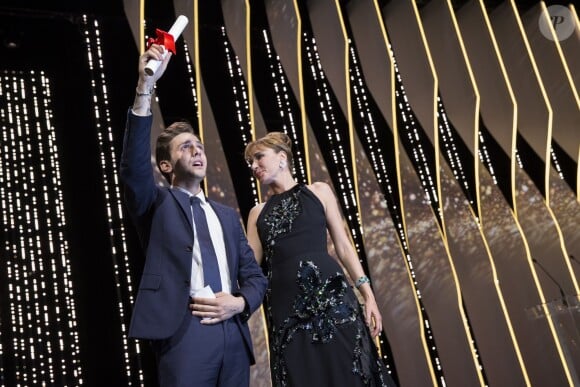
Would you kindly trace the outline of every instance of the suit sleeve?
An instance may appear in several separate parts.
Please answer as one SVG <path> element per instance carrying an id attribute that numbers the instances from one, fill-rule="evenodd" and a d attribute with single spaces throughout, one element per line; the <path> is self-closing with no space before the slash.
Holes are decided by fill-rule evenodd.
<path id="1" fill-rule="evenodd" d="M 155 185 L 152 161 L 151 148 L 151 136 L 152 116 L 146 116 L 144 117 L 133 115 L 130 109 L 127 115 L 127 119 L 120 165 L 120 179 L 124 186 L 126 203 L 129 211 L 132 216 L 141 216 L 149 209 L 155 198 Z"/>

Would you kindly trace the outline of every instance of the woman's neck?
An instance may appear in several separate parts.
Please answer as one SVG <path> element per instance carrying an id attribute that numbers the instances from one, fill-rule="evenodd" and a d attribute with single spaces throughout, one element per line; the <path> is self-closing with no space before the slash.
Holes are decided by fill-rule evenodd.
<path id="1" fill-rule="evenodd" d="M 278 181 L 275 181 L 270 184 L 269 187 L 275 195 L 276 194 L 277 194 L 287 191 L 297 185 L 297 183 L 292 176 L 288 173 L 288 175 L 283 177 L 283 178 Z"/>

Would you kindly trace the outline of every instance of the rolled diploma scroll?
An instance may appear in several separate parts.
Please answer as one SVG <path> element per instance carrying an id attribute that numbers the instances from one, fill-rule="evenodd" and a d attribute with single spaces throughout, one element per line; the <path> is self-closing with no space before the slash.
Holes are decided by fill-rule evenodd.
<path id="1" fill-rule="evenodd" d="M 185 28 L 188 23 L 188 19 L 185 15 L 180 15 L 176 20 L 168 32 L 168 34 L 172 35 L 175 42 L 177 40 Z M 156 72 L 162 61 L 152 59 L 147 62 L 147 64 L 145 68 L 145 72 L 150 76 L 151 76 Z M 166 50 L 163 55 L 163 60 L 167 54 Z"/>

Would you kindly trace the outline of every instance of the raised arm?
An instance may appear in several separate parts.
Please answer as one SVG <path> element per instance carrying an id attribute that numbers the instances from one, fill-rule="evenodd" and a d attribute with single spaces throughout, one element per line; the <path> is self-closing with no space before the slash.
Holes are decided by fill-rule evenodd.
<path id="1" fill-rule="evenodd" d="M 154 200 L 156 187 L 151 159 L 150 133 L 152 124 L 151 105 L 151 94 L 156 82 L 163 74 L 167 66 L 171 53 L 167 55 L 155 74 L 150 76 L 146 74 L 145 67 L 149 59 L 161 58 L 164 48 L 159 45 L 153 44 L 146 52 L 139 57 L 138 68 L 139 72 L 135 100 L 127 118 L 123 144 L 123 149 L 120 162 L 120 177 L 124 187 L 124 194 L 126 205 L 132 217 L 139 217 L 146 214 Z"/>
<path id="2" fill-rule="evenodd" d="M 163 54 L 166 50 L 163 46 L 156 44 L 152 44 L 139 58 L 139 76 L 136 89 L 136 94 L 132 109 L 133 113 L 138 116 L 146 116 L 150 115 L 151 100 L 156 81 L 162 76 L 172 55 L 169 51 L 163 60 Z M 145 71 L 145 69 L 147 62 L 152 59 L 163 61 L 162 62 L 157 71 L 152 75 L 148 75 Z"/>

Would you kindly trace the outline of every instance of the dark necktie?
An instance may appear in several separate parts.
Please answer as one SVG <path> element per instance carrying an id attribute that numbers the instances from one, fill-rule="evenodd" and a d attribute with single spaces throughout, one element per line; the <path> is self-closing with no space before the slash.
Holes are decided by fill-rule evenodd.
<path id="1" fill-rule="evenodd" d="M 216 293 L 222 290 L 219 270 L 217 258 L 211 238 L 205 213 L 201 206 L 201 199 L 195 196 L 191 196 L 190 201 L 192 206 L 196 232 L 201 252 L 201 256 L 204 276 L 204 285 L 210 285 L 211 289 Z"/>

